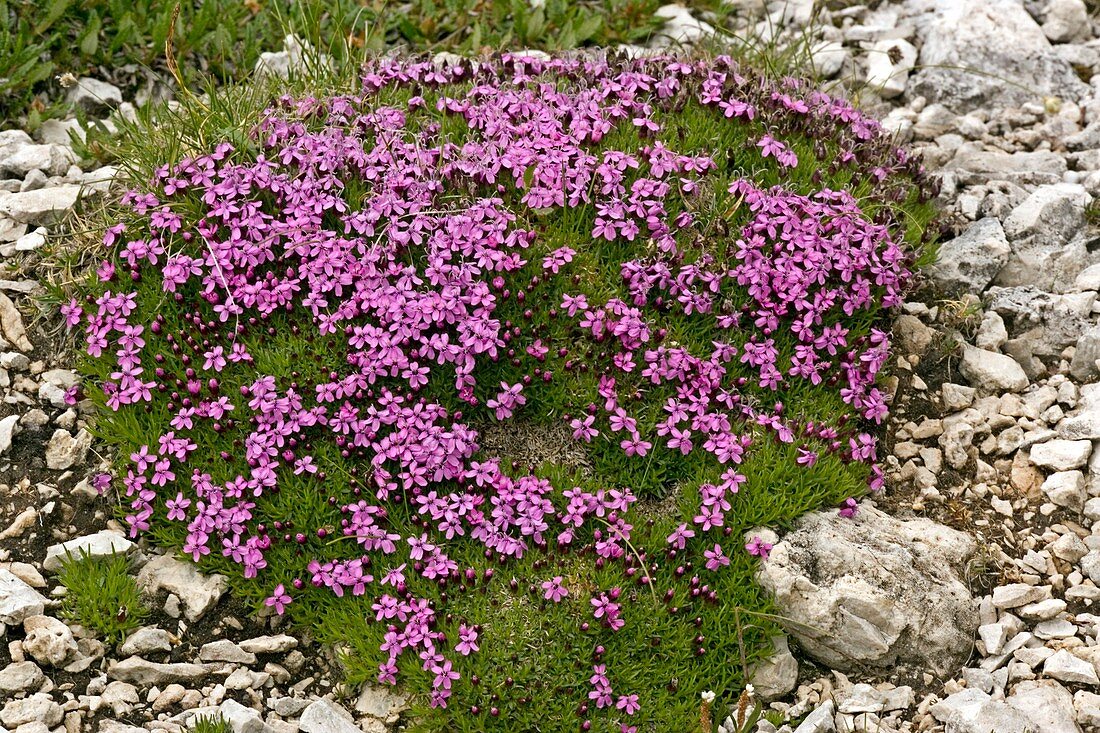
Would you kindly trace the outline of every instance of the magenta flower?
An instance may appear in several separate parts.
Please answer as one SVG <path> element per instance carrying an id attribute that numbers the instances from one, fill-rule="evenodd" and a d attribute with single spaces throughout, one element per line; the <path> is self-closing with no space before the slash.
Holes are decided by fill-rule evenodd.
<path id="1" fill-rule="evenodd" d="M 570 426 L 573 431 L 573 438 L 577 440 L 582 440 L 588 444 L 600 433 L 593 427 L 595 420 L 595 416 L 589 415 L 582 420 L 578 418 L 571 419 Z"/>
<path id="2" fill-rule="evenodd" d="M 459 630 L 460 641 L 455 648 L 456 651 L 464 656 L 468 655 L 479 650 L 477 643 L 478 633 L 476 629 L 462 624 Z"/>
<path id="3" fill-rule="evenodd" d="M 872 491 L 884 482 L 869 422 L 881 422 L 889 409 L 878 376 L 890 361 L 889 333 L 873 326 L 879 308 L 899 305 L 912 274 L 887 201 L 911 194 L 898 178 L 911 165 L 880 136 L 881 126 L 847 104 L 791 80 L 746 79 L 734 61 L 538 59 L 505 55 L 500 62 L 440 67 L 427 60 L 380 58 L 364 67 L 361 91 L 325 99 L 280 97 L 240 145 L 221 143 L 160 168 L 121 201 L 130 211 L 103 236 L 108 253 L 89 279 L 90 296 L 71 299 L 60 310 L 103 376 L 85 389 L 110 412 L 138 411 L 160 431 L 120 460 L 116 490 L 132 537 L 166 519 L 186 532 L 182 550 L 196 561 L 211 555 L 235 564 L 246 579 L 264 576 L 273 546 L 303 560 L 301 581 L 340 597 L 358 598 L 379 627 L 378 680 L 391 685 L 411 663 L 427 673 L 431 706 L 447 708 L 457 678 L 454 661 L 478 650 L 478 627 L 460 623 L 455 640 L 447 596 L 500 584 L 493 569 L 555 547 L 631 583 L 591 595 L 592 617 L 579 620 L 594 637 L 623 628 L 625 610 L 662 550 L 679 565 L 720 572 L 731 560 L 706 532 L 733 533 L 737 495 L 757 444 L 791 444 L 802 470 L 859 462 Z M 515 419 L 525 405 L 562 418 L 600 460 L 621 461 L 645 481 L 682 473 L 683 457 L 695 453 L 714 475 L 685 487 L 665 545 L 643 530 L 633 488 L 611 481 L 589 487 L 559 486 L 514 462 L 492 457 L 478 424 Z M 819 173 L 858 172 L 865 184 L 857 195 L 809 184 L 761 188 L 728 168 L 724 151 L 688 150 L 661 123 L 687 103 L 710 107 L 715 124 L 742 127 L 783 173 L 827 137 L 831 142 Z M 316 349 L 278 374 L 250 345 L 282 336 L 286 328 Z M 271 521 L 271 497 L 306 488 L 316 493 L 315 527 Z M 853 420 L 804 424 L 801 389 L 835 390 Z M 639 695 L 614 695 L 603 663 L 596 666 L 588 699 L 619 718 L 637 713 Z M 695 202 L 702 191 L 736 204 L 738 224 L 713 248 L 712 221 Z M 549 247 L 541 219 L 568 208 L 593 227 Z M 541 582 L 542 600 L 557 604 L 570 596 L 561 575 Z M 718 603 L 717 593 L 688 572 L 693 598 Z M 282 614 L 292 599 L 281 584 L 264 603 Z M 766 560 L 771 546 L 756 537 L 745 550 Z M 400 89 L 415 95 L 405 105 L 381 103 Z M 413 590 L 427 583 L 445 590 L 421 597 Z M 150 291 L 169 307 L 150 313 Z M 486 564 L 459 567 L 458 559 L 479 556 Z M 546 394 L 566 395 L 565 404 L 547 404 Z M 858 510 L 853 498 L 839 510 L 846 517 Z M 445 131 L 462 128 L 473 134 L 455 140 Z"/>
<path id="4" fill-rule="evenodd" d="M 754 536 L 745 546 L 746 551 L 751 555 L 759 557 L 763 560 L 767 560 L 773 545 L 764 541 L 758 536 Z"/>
<path id="5" fill-rule="evenodd" d="M 628 715 L 632 715 L 640 709 L 639 696 L 635 694 L 629 695 L 620 695 L 616 703 L 615 707 Z"/>
<path id="6" fill-rule="evenodd" d="M 843 507 L 839 510 L 839 516 L 846 518 L 854 518 L 857 514 L 859 509 L 857 499 L 850 497 L 844 501 Z"/>
<path id="7" fill-rule="evenodd" d="M 685 549 L 687 540 L 695 536 L 695 532 L 685 523 L 681 523 L 666 539 L 667 543 L 679 550 Z"/>
<path id="8" fill-rule="evenodd" d="M 543 582 L 541 586 L 544 592 L 543 598 L 558 603 L 563 599 L 569 595 L 569 590 L 562 585 L 563 580 L 562 576 L 556 576 L 551 579 Z"/>
<path id="9" fill-rule="evenodd" d="M 706 559 L 706 568 L 712 571 L 716 571 L 721 567 L 730 565 L 730 559 L 724 554 L 720 545 L 716 543 L 713 547 L 713 549 L 705 550 L 703 555 Z M 766 560 L 766 552 L 764 557 Z"/>

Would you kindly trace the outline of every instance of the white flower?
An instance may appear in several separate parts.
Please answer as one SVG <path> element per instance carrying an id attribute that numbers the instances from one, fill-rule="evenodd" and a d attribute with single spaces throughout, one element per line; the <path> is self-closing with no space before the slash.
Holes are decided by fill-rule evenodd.
<path id="1" fill-rule="evenodd" d="M 716 693 L 712 691 L 708 690 L 701 693 L 701 697 L 703 702 L 708 704 L 713 703 L 716 697 Z"/>

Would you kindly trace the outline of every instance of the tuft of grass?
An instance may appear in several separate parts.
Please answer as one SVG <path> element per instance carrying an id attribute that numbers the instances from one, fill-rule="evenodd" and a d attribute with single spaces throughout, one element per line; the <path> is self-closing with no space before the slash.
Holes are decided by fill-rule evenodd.
<path id="1" fill-rule="evenodd" d="M 121 553 L 103 557 L 92 557 L 83 549 L 78 557 L 70 555 L 64 562 L 58 579 L 69 590 L 62 602 L 61 613 L 63 617 L 97 633 L 109 644 L 116 644 L 142 625 L 149 612 L 131 573 L 131 561 Z"/>
<path id="2" fill-rule="evenodd" d="M 233 733 L 233 728 L 221 715 L 209 716 L 204 715 L 196 718 L 188 729 L 188 733 Z"/>

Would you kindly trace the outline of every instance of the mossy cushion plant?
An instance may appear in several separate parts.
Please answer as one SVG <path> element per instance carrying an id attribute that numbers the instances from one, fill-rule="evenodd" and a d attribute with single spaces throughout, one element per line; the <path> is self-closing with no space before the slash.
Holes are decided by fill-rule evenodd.
<path id="1" fill-rule="evenodd" d="M 833 507 L 880 485 L 875 433 L 888 408 L 877 378 L 890 356 L 885 309 L 900 303 L 921 251 L 931 211 L 917 165 L 853 107 L 793 79 L 767 80 L 723 57 L 708 61 L 504 57 L 443 67 L 424 60 L 386 59 L 367 65 L 355 92 L 323 98 L 278 97 L 250 133 L 200 151 L 164 149 L 160 166 L 109 215 L 104 258 L 82 294 L 61 308 L 86 350 L 87 394 L 102 407 L 97 430 L 117 447 L 117 470 L 98 484 L 120 494 L 128 527 L 233 578 L 238 593 L 341 647 L 349 681 L 399 685 L 414 696 L 413 729 L 432 731 L 684 731 L 699 727 L 701 692 L 735 700 L 773 625 L 768 602 L 751 577 L 770 547 L 748 529 L 785 526 L 807 510 Z"/>

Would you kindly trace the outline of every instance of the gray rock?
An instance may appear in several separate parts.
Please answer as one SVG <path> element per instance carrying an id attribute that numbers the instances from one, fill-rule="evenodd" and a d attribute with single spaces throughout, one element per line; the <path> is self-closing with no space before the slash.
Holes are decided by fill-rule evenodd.
<path id="1" fill-rule="evenodd" d="M 120 532 L 109 530 L 103 530 L 94 534 L 77 538 L 49 547 L 42 567 L 49 572 L 55 572 L 61 569 L 68 557 L 79 559 L 87 555 L 94 558 L 129 553 L 134 549 L 135 545 Z"/>
<path id="2" fill-rule="evenodd" d="M 1014 209 L 1004 222 L 1004 230 L 1013 253 L 996 278 L 998 284 L 1007 286 L 1022 285 L 1034 285 L 1049 290 L 1057 283 L 1068 283 L 1074 280 L 1087 263 L 1083 242 L 1071 247 L 1070 242 L 1085 225 L 1084 211 L 1092 198 L 1080 184 L 1059 183 L 1039 187 Z"/>
<path id="3" fill-rule="evenodd" d="M 1050 551 L 1054 556 L 1065 560 L 1069 562 L 1076 562 L 1088 553 L 1088 547 L 1078 536 L 1072 533 L 1065 533 L 1048 547 Z"/>
<path id="4" fill-rule="evenodd" d="M 56 222 L 75 205 L 80 191 L 80 185 L 63 185 L 24 192 L 15 193 L 0 197 L 0 216 L 14 221 L 20 224 L 37 225 L 48 225 Z"/>
<path id="5" fill-rule="evenodd" d="M 935 337 L 935 332 L 914 315 L 902 314 L 895 319 L 894 326 L 894 332 L 897 337 L 897 345 L 902 353 L 923 355 L 932 343 Z"/>
<path id="6" fill-rule="evenodd" d="M 1080 470 L 1053 473 L 1041 485 L 1042 492 L 1056 505 L 1069 508 L 1079 512 L 1083 510 L 1084 503 L 1087 498 L 1087 492 L 1084 475 Z"/>
<path id="7" fill-rule="evenodd" d="M 993 217 L 986 217 L 975 222 L 956 238 L 943 242 L 940 246 L 936 263 L 927 272 L 938 286 L 949 292 L 981 293 L 994 279 L 1008 260 L 1011 251 L 1003 228 L 999 220 Z"/>
<path id="8" fill-rule="evenodd" d="M 14 247 L 15 251 L 20 252 L 36 251 L 46 244 L 46 236 L 44 233 L 44 229 L 40 227 L 33 232 L 29 232 L 21 237 L 15 242 Z"/>
<path id="9" fill-rule="evenodd" d="M 42 614 L 48 602 L 40 593 L 5 568 L 0 568 L 0 624 L 12 625 L 21 624 L 26 618 Z"/>
<path id="10" fill-rule="evenodd" d="M 82 77 L 69 90 L 67 94 L 67 103 L 91 113 L 99 113 L 113 109 L 122 104 L 122 95 L 120 89 L 109 83 L 90 77 Z"/>
<path id="11" fill-rule="evenodd" d="M 120 657 L 139 656 L 157 652 L 170 652 L 173 647 L 173 638 L 168 632 L 156 627 L 142 627 L 131 634 L 119 648 Z"/>
<path id="12" fill-rule="evenodd" d="M 57 725 L 61 722 L 63 716 L 62 707 L 52 700 L 49 694 L 43 693 L 36 693 L 24 699 L 8 701 L 0 712 L 0 721 L 3 725 L 13 729 L 28 723 L 37 722 L 44 723 L 48 728 Z"/>
<path id="13" fill-rule="evenodd" d="M 10 664 L 0 671 L 0 692 L 11 693 L 29 692 L 38 690 L 47 679 L 39 667 L 33 661 L 24 661 Z"/>
<path id="14" fill-rule="evenodd" d="M 110 707 L 114 715 L 121 716 L 130 713 L 135 705 L 139 703 L 140 699 L 137 688 L 129 683 L 114 681 L 108 684 L 101 695 L 102 703 Z"/>
<path id="15" fill-rule="evenodd" d="M 299 643 L 295 637 L 284 635 L 276 635 L 272 636 L 262 636 L 241 641 L 237 644 L 242 650 L 254 654 L 263 654 L 284 653 L 296 648 Z"/>
<path id="16" fill-rule="evenodd" d="M 1080 335 L 1076 343 L 1074 355 L 1070 363 L 1070 374 L 1079 381 L 1085 382 L 1100 376 L 1100 367 L 1096 364 L 1100 357 L 1100 325 L 1092 325 Z"/>
<path id="17" fill-rule="evenodd" d="M 0 292 L 0 327 L 5 337 L 21 351 L 28 352 L 33 350 L 33 345 L 27 337 L 21 315 L 10 298 Z"/>
<path id="18" fill-rule="evenodd" d="M 54 470 L 65 470 L 75 466 L 83 465 L 92 442 L 92 435 L 82 428 L 74 436 L 64 429 L 58 429 L 54 433 L 46 447 L 45 455 L 47 467 Z"/>
<path id="19" fill-rule="evenodd" d="M 1060 437 L 1071 440 L 1086 439 L 1092 440 L 1100 439 L 1100 383 L 1081 385 L 1077 408 L 1056 425 Z"/>
<path id="20" fill-rule="evenodd" d="M 911 94 L 924 96 L 929 102 L 940 102 L 960 113 L 978 108 L 1016 106 L 1028 102 L 1042 103 L 1046 96 L 1073 100 L 1085 97 L 1089 89 L 1076 75 L 1070 64 L 1054 53 L 1044 33 L 1020 3 L 1010 0 L 935 0 L 933 14 L 917 29 L 922 41 L 919 63 L 922 68 L 910 82 Z"/>
<path id="21" fill-rule="evenodd" d="M 1018 152 L 1010 153 L 998 150 L 985 150 L 968 147 L 957 152 L 954 158 L 945 166 L 945 170 L 956 173 L 960 184 L 973 185 L 998 181 L 1005 181 L 1020 185 L 1051 184 L 1060 182 L 1068 169 L 1064 156 L 1048 151 Z"/>
<path id="22" fill-rule="evenodd" d="M 779 635 L 772 638 L 772 650 L 769 656 L 751 670 L 751 681 L 758 696 L 765 701 L 779 698 L 792 691 L 797 684 L 799 671 L 798 662 L 791 653 L 786 636 Z"/>
<path id="23" fill-rule="evenodd" d="M 993 309 L 984 314 L 975 339 L 975 344 L 978 348 L 989 351 L 999 351 L 1008 339 L 1008 333 L 1003 318 Z"/>
<path id="24" fill-rule="evenodd" d="M 654 15 L 665 22 L 656 32 L 655 45 L 659 47 L 668 46 L 690 46 L 714 35 L 714 28 L 708 24 L 695 17 L 687 7 L 678 3 L 672 3 L 657 8 Z"/>
<path id="25" fill-rule="evenodd" d="M 188 710 L 173 718 L 173 722 L 183 725 L 194 725 L 195 721 L 204 718 L 221 718 L 226 722 L 233 733 L 269 733 L 274 730 L 264 722 L 259 712 L 251 708 L 247 707 L 232 699 L 226 699 L 217 706 L 205 706 Z"/>
<path id="26" fill-rule="evenodd" d="M 907 686 L 896 687 L 888 690 L 879 690 L 866 683 L 859 683 L 854 686 L 840 704 L 839 711 L 848 714 L 871 713 L 881 713 L 907 709 L 913 705 L 914 695 L 912 688 Z"/>
<path id="27" fill-rule="evenodd" d="M 70 134 L 75 134 L 78 139 L 83 142 L 87 135 L 77 119 L 60 120 L 52 119 L 44 121 L 34 134 L 40 143 L 47 144 L 70 146 L 71 142 Z"/>
<path id="28" fill-rule="evenodd" d="M 1100 695 L 1084 690 L 1080 690 L 1073 695 L 1073 704 L 1077 722 L 1084 726 L 1091 728 L 1100 728 Z"/>
<path id="29" fill-rule="evenodd" d="M 1091 35 L 1091 23 L 1088 10 L 1083 0 L 1049 0 L 1046 8 L 1042 31 L 1051 42 L 1062 43 L 1078 40 L 1088 39 Z"/>
<path id="30" fill-rule="evenodd" d="M 255 75 L 260 78 L 269 77 L 288 78 L 292 75 L 300 75 L 320 66 L 332 66 L 332 59 L 327 55 L 316 51 L 309 42 L 292 34 L 284 37 L 283 52 L 262 52 L 255 66 Z"/>
<path id="31" fill-rule="evenodd" d="M 193 684 L 201 681 L 207 677 L 209 672 L 205 666 L 188 663 L 155 663 L 136 656 L 112 663 L 108 667 L 108 677 L 118 680 L 146 686 L 161 686 L 171 683 Z"/>
<path id="32" fill-rule="evenodd" d="M 394 692 L 392 688 L 369 684 L 362 685 L 360 693 L 355 705 L 355 711 L 367 715 L 388 723 L 396 722 L 402 712 L 408 709 L 409 705 L 408 698 Z"/>
<path id="33" fill-rule="evenodd" d="M 1060 649 L 1048 658 L 1044 664 L 1043 671 L 1047 676 L 1063 682 L 1091 685 L 1100 685 L 1100 680 L 1092 664 L 1076 656 L 1064 649 Z"/>
<path id="34" fill-rule="evenodd" d="M 828 79 L 838 75 L 848 57 L 848 53 L 842 44 L 836 41 L 824 41 L 815 45 L 810 53 L 813 66 L 817 74 L 823 79 Z"/>
<path id="35" fill-rule="evenodd" d="M 215 605 L 227 589 L 227 581 L 225 577 L 217 574 L 205 575 L 200 573 L 194 563 L 181 561 L 167 555 L 152 558 L 139 572 L 137 582 L 147 593 L 154 594 L 162 590 L 176 595 L 184 604 L 186 618 L 192 622 L 200 618 Z"/>
<path id="36" fill-rule="evenodd" d="M 77 160 L 76 156 L 69 147 L 57 145 L 41 145 L 32 143 L 14 147 L 0 148 L 0 174 L 21 178 L 36 170 L 48 175 L 63 175 Z"/>
<path id="37" fill-rule="evenodd" d="M 21 431 L 20 420 L 20 414 L 16 413 L 0 419 L 0 454 L 5 453 L 11 448 L 13 437 Z"/>
<path id="38" fill-rule="evenodd" d="M 946 725 L 947 729 L 953 733 L 1037 733 L 1028 716 L 1002 702 L 993 700 L 989 694 L 980 690 L 968 688 L 949 696 L 931 707 L 930 711 L 935 718 Z"/>
<path id="39" fill-rule="evenodd" d="M 1054 471 L 1065 471 L 1081 468 L 1086 465 L 1092 452 L 1092 441 L 1084 440 L 1071 441 L 1056 439 L 1032 446 L 1030 450 L 1030 460 L 1037 466 Z"/>
<path id="40" fill-rule="evenodd" d="M 1079 561 L 1081 571 L 1095 583 L 1100 584 L 1100 550 L 1092 550 Z"/>
<path id="41" fill-rule="evenodd" d="M 24 235 L 28 226 L 24 223 L 17 222 L 3 215 L 0 215 L 0 243 L 12 242 L 17 241 L 20 237 Z"/>
<path id="42" fill-rule="evenodd" d="M 941 389 L 944 405 L 948 410 L 955 411 L 962 410 L 972 405 L 976 395 L 976 390 L 972 387 L 947 382 L 943 384 Z"/>
<path id="43" fill-rule="evenodd" d="M 979 689 L 986 693 L 990 693 L 994 686 L 994 680 L 991 674 L 979 668 L 965 668 L 962 672 L 963 680 L 965 681 L 968 688 Z"/>
<path id="44" fill-rule="evenodd" d="M 970 652 L 978 620 L 976 604 L 958 574 L 976 549 L 972 538 L 926 519 L 901 522 L 871 507 L 865 507 L 853 521 L 837 522 L 834 511 L 808 514 L 773 549 L 756 576 L 776 602 L 781 616 L 791 620 L 786 628 L 808 655 L 835 670 L 887 669 L 898 663 L 914 663 L 943 675 L 954 672 Z"/>
<path id="45" fill-rule="evenodd" d="M 323 698 L 315 701 L 304 710 L 299 721 L 299 728 L 302 733 L 361 733 L 360 729 L 354 722 L 350 714 L 341 706 L 329 700 Z"/>
<path id="46" fill-rule="evenodd" d="M 97 733 L 147 733 L 146 729 L 136 726 L 131 725 L 111 719 L 105 718 L 98 724 Z"/>
<path id="47" fill-rule="evenodd" d="M 918 50 L 910 43 L 902 39 L 884 39 L 873 43 L 868 50 L 866 82 L 869 87 L 878 91 L 882 98 L 887 99 L 899 96 L 906 90 L 910 72 L 913 68 L 918 56 Z"/>
<path id="48" fill-rule="evenodd" d="M 26 636 L 23 642 L 23 649 L 37 661 L 47 666 L 62 667 L 70 660 L 79 654 L 77 643 L 69 627 L 59 620 L 49 616 L 39 615 L 26 618 L 23 623 Z"/>
<path id="49" fill-rule="evenodd" d="M 980 349 L 964 344 L 960 371 L 972 385 L 989 393 L 1022 392 L 1031 382 L 1021 366 L 1009 356 Z"/>
<path id="50" fill-rule="evenodd" d="M 795 733 L 830 733 L 836 730 L 834 720 L 834 704 L 832 700 L 826 700 L 804 719 L 795 731 Z"/>
<path id="51" fill-rule="evenodd" d="M 1008 639 L 1010 632 L 1006 625 L 1001 623 L 992 623 L 979 626 L 978 631 L 978 635 L 986 649 L 987 655 L 993 655 L 998 654 Z"/>
<path id="52" fill-rule="evenodd" d="M 1092 292 L 1054 294 L 1042 291 L 1033 286 L 997 287 L 989 288 L 989 309 L 995 312 L 1011 325 L 1012 342 L 1025 346 L 1031 353 L 1041 356 L 1060 356 L 1063 350 L 1076 342 L 1081 333 L 1092 320 L 1091 310 L 1096 302 L 1096 295 Z M 1007 342 L 1004 346 L 1005 353 L 1011 353 L 1011 344 Z"/>
<path id="53" fill-rule="evenodd" d="M 229 639 L 223 639 L 205 644 L 201 647 L 199 654 L 199 660 L 205 662 L 225 662 L 251 665 L 257 662 L 256 655 L 245 651 Z"/>
<path id="54" fill-rule="evenodd" d="M 285 696 L 269 702 L 270 709 L 278 715 L 285 718 L 295 717 L 310 704 L 310 700 Z"/>
<path id="55" fill-rule="evenodd" d="M 1075 721 L 1073 699 L 1069 691 L 1056 682 L 1049 680 L 1020 681 L 1014 688 L 1011 695 L 1005 699 L 1007 704 L 1027 716 L 1035 727 L 1036 733 L 1081 733 Z"/>

